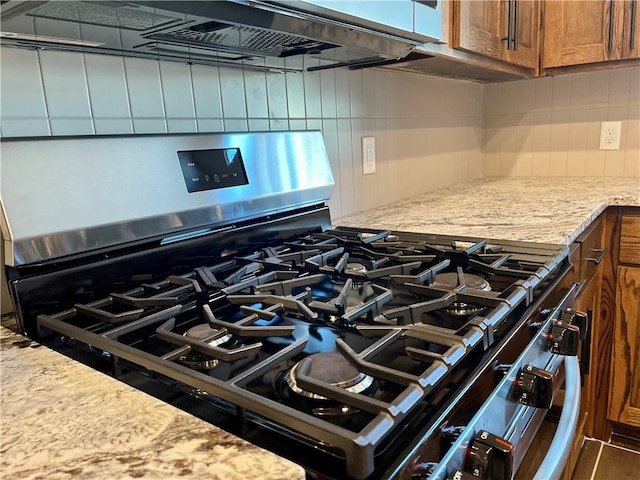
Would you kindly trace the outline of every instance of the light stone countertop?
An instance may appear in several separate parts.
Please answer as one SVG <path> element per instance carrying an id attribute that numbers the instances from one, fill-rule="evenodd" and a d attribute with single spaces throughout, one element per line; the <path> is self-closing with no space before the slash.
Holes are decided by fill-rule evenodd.
<path id="1" fill-rule="evenodd" d="M 110 377 L 96 371 L 0 326 L 0 473 L 3 480 L 21 479 L 126 478 L 170 479 L 181 478 L 286 480 L 303 479 L 304 473 L 301 467 L 259 448 Z M 570 243 L 609 205 L 640 206 L 640 183 L 638 179 L 604 178 L 486 178 L 456 185 L 362 213 L 336 219 L 333 225 L 340 225 L 562 244 Z"/>
<path id="2" fill-rule="evenodd" d="M 269 480 L 293 480 L 306 478 L 302 468 L 159 400 L 23 337 L 0 325 L 0 476 L 2 480 L 47 479 L 171 479 L 244 480 L 254 478 Z"/>
<path id="3" fill-rule="evenodd" d="M 364 212 L 332 220 L 335 226 L 367 227 L 377 229 L 464 236 L 568 245 L 574 241 L 607 206 L 640 206 L 640 178 L 542 177 L 488 177 L 454 185 Z"/>

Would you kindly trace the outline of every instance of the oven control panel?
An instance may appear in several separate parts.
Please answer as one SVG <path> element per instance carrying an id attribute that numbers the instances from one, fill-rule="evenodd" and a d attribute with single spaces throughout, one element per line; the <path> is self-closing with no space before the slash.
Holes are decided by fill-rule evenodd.
<path id="1" fill-rule="evenodd" d="M 187 189 L 190 193 L 249 184 L 241 153 L 239 148 L 224 148 L 222 149 L 215 149 L 180 151 L 177 152 Z"/>

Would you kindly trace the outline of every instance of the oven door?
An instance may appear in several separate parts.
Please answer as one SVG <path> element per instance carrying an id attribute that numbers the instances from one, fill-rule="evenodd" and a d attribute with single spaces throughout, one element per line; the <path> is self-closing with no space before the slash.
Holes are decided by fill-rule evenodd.
<path id="1" fill-rule="evenodd" d="M 579 412 L 581 383 L 577 357 L 557 354 L 550 351 L 550 337 L 555 321 L 560 319 L 564 312 L 571 312 L 578 288 L 577 284 L 572 286 L 555 308 L 551 312 L 532 340 L 509 368 L 492 393 L 429 475 L 429 479 L 465 478 L 469 475 L 481 478 L 506 480 L 518 477 L 517 471 L 547 412 L 557 391 L 564 382 L 565 396 L 563 409 L 557 433 L 535 478 L 554 479 L 561 475 L 574 439 Z"/>

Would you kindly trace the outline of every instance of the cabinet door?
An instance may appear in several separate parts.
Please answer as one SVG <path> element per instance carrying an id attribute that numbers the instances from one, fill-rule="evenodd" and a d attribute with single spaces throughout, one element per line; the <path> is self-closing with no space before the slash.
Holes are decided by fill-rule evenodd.
<path id="1" fill-rule="evenodd" d="M 640 427 L 640 267 L 624 266 L 619 266 L 617 272 L 616 311 L 611 370 L 612 386 L 610 393 L 610 402 L 609 415 L 611 420 L 625 424 Z"/>
<path id="2" fill-rule="evenodd" d="M 539 10 L 539 2 L 531 0 L 515 0 L 512 5 L 515 10 L 512 17 L 516 26 L 512 32 L 513 40 L 510 45 L 506 42 L 502 44 L 504 55 L 504 59 L 510 63 L 532 68 L 536 68 L 538 64 L 538 54 Z"/>
<path id="3" fill-rule="evenodd" d="M 503 15 L 502 11 L 507 3 L 496 0 L 479 1 L 469 0 L 462 0 L 454 4 L 455 12 L 455 23 L 452 47 L 500 59 L 502 55 L 503 36 L 505 38 L 504 43 L 506 43 L 507 29 L 507 14 Z"/>
<path id="4" fill-rule="evenodd" d="M 610 10 L 612 0 L 570 1 L 552 1 L 545 1 L 543 29 L 544 35 L 543 67 L 546 68 L 606 61 L 609 57 L 609 52 L 614 46 L 614 26 L 611 21 Z M 622 4 L 616 8 L 623 8 Z"/>
<path id="5" fill-rule="evenodd" d="M 622 41 L 622 57 L 627 59 L 640 58 L 640 8 L 638 0 L 625 1 L 623 28 Z"/>

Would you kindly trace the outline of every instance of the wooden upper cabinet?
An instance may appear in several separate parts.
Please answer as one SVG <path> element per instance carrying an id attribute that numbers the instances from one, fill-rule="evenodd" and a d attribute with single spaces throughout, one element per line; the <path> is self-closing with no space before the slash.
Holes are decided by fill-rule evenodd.
<path id="1" fill-rule="evenodd" d="M 452 47 L 487 56 L 517 65 L 536 69 L 538 61 L 539 2 L 534 0 L 460 0 L 453 3 Z"/>
<path id="2" fill-rule="evenodd" d="M 543 19 L 543 30 L 544 34 L 542 68 L 548 68 L 593 63 L 632 58 L 640 58 L 640 42 L 638 38 L 638 28 L 639 16 L 637 0 L 584 0 L 578 1 L 548 0 L 544 2 Z"/>
<path id="3" fill-rule="evenodd" d="M 622 58 L 629 59 L 640 58 L 640 6 L 638 6 L 638 0 L 626 0 L 625 2 L 624 16 L 622 24 Z"/>

